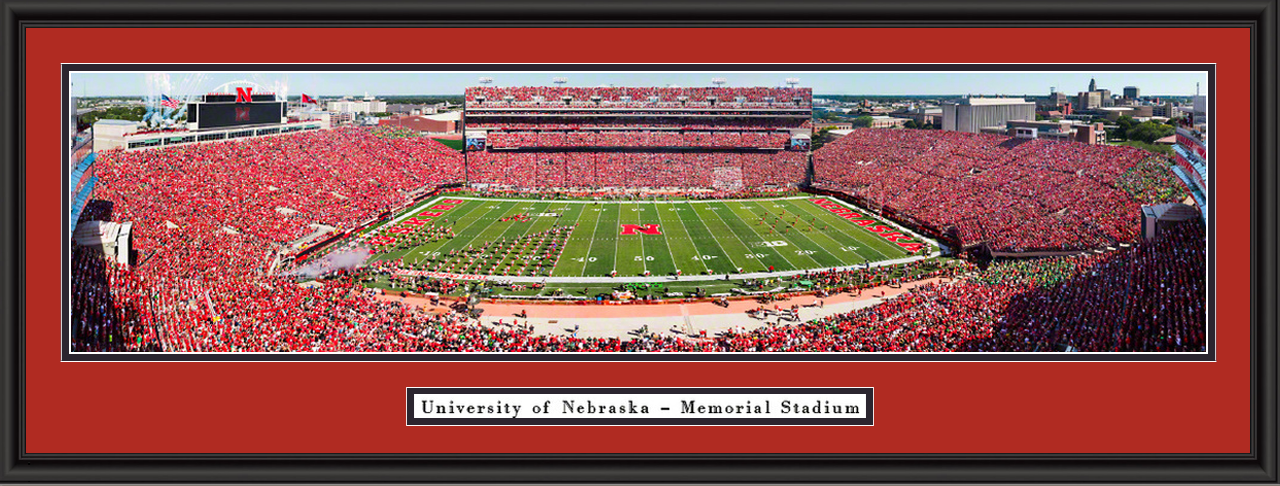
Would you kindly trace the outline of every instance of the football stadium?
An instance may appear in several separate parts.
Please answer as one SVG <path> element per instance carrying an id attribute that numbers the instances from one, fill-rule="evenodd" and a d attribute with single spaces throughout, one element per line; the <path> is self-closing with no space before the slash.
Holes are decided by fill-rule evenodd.
<path id="1" fill-rule="evenodd" d="M 1179 128 L 1173 157 L 1137 148 L 1012 134 L 893 128 L 853 128 L 815 149 L 814 94 L 805 87 L 663 87 L 473 86 L 464 92 L 456 146 L 402 126 L 335 123 L 306 94 L 297 102 L 244 81 L 175 99 L 153 96 L 149 123 L 102 120 L 89 127 L 79 122 L 71 102 L 69 348 L 72 353 L 309 352 L 1200 352 L 1206 351 L 1207 127 L 1192 114 Z"/>

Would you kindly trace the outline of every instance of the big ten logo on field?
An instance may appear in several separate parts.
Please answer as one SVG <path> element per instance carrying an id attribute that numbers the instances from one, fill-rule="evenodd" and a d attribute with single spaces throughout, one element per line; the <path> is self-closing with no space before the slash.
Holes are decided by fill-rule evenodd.
<path id="1" fill-rule="evenodd" d="M 662 235 L 658 224 L 646 224 L 642 225 L 630 224 L 621 224 L 622 230 L 621 235 L 633 235 L 637 234 L 652 235 Z"/>

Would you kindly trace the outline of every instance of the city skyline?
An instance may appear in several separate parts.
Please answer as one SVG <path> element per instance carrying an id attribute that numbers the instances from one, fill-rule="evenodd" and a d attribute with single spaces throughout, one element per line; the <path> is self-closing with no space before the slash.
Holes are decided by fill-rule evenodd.
<path id="1" fill-rule="evenodd" d="M 466 88 L 479 85 L 478 77 L 491 77 L 495 86 L 548 86 L 558 77 L 567 78 L 566 86 L 589 87 L 604 85 L 627 86 L 711 86 L 711 78 L 724 78 L 728 87 L 755 86 L 783 86 L 787 78 L 799 78 L 799 87 L 812 88 L 815 96 L 832 95 L 901 96 L 1018 95 L 1045 96 L 1053 86 L 1059 92 L 1071 95 L 1087 90 L 1090 79 L 1097 79 L 1098 87 L 1119 95 L 1125 86 L 1138 86 L 1145 96 L 1189 96 L 1195 94 L 1199 82 L 1201 94 L 1207 94 L 1208 78 L 1204 72 L 1065 71 L 1057 72 L 723 72 L 498 72 L 312 72 L 265 71 L 261 72 L 169 72 L 156 76 L 154 72 L 72 72 L 69 76 L 75 96 L 138 96 L 161 93 L 182 96 L 198 94 L 232 81 L 245 80 L 276 88 L 293 97 L 301 93 L 324 97 L 362 95 L 367 92 L 370 96 L 404 96 L 461 95 Z"/>

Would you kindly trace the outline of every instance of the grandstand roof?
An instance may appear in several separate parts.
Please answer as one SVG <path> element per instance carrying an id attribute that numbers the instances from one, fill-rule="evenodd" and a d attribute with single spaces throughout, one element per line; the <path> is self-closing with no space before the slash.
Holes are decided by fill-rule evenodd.
<path id="1" fill-rule="evenodd" d="M 1022 98 L 966 98 L 958 101 L 956 104 L 967 105 L 996 105 L 1019 104 L 1029 104 L 1031 103 Z"/>
<path id="2" fill-rule="evenodd" d="M 457 111 L 451 112 L 427 115 L 422 115 L 423 118 L 439 121 L 457 121 L 461 119 L 462 113 Z"/>

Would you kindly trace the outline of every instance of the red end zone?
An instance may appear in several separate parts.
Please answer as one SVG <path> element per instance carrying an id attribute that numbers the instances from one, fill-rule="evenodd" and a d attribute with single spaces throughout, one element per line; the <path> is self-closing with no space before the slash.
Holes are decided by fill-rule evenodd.
<path id="1" fill-rule="evenodd" d="M 881 224 L 876 224 L 876 220 L 866 219 L 858 219 L 864 216 L 850 209 L 832 201 L 821 198 L 814 198 L 809 201 L 869 231 L 880 236 L 886 240 L 912 252 L 918 251 L 925 244 L 909 241 L 911 236 L 893 231 L 892 227 Z"/>

